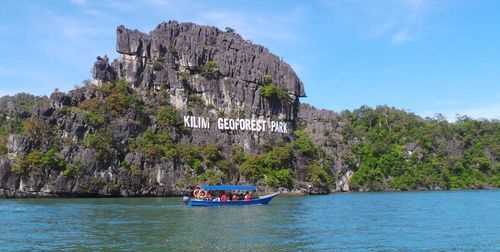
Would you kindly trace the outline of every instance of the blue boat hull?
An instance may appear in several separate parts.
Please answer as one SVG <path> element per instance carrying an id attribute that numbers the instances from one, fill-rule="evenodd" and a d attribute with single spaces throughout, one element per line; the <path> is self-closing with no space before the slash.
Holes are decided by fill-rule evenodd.
<path id="1" fill-rule="evenodd" d="M 273 193 L 275 194 L 265 195 L 267 196 L 262 196 L 258 198 L 247 201 L 242 200 L 232 201 L 227 201 L 223 202 L 219 201 L 213 201 L 201 200 L 193 199 L 189 198 L 189 199 L 185 201 L 185 204 L 189 206 L 198 207 L 209 207 L 230 206 L 235 206 L 256 205 L 264 205 L 268 204 L 271 200 L 279 194 L 280 193 Z"/>

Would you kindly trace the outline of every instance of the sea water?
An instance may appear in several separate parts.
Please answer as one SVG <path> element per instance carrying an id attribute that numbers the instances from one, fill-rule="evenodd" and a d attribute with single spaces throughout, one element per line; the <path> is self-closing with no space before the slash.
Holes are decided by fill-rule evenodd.
<path id="1" fill-rule="evenodd" d="M 0 200 L 0 251 L 500 251 L 500 191 L 454 191 L 450 192 L 355 193 L 335 194 L 321 196 L 278 196 L 267 206 L 254 206 L 211 208 L 189 208 L 184 206 L 179 198 L 22 199 L 14 200 Z"/>

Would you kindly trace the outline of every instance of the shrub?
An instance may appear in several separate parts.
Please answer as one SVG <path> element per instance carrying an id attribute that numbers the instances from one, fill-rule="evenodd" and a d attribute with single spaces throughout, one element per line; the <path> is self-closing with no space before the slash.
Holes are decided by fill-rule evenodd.
<path id="1" fill-rule="evenodd" d="M 42 138 L 47 137 L 50 133 L 50 126 L 44 121 L 34 117 L 28 119 L 23 122 L 23 125 L 24 133 L 31 137 Z"/>
<path id="2" fill-rule="evenodd" d="M 216 145 L 210 144 L 208 145 L 207 145 L 202 148 L 202 152 L 204 157 L 207 161 L 207 162 L 212 164 L 219 160 L 221 160 L 223 157 L 219 149 Z"/>
<path id="3" fill-rule="evenodd" d="M 247 158 L 247 156 L 244 151 L 243 147 L 239 146 L 235 146 L 232 150 L 231 156 L 232 162 L 236 164 L 237 165 L 241 165 Z"/>
<path id="4" fill-rule="evenodd" d="M 95 133 L 91 133 L 86 135 L 84 139 L 84 143 L 85 147 L 90 148 L 95 150 L 97 155 L 97 158 L 102 161 L 109 159 L 111 156 L 111 150 L 113 146 L 112 143 L 112 137 L 110 132 L 108 131 L 102 130 L 104 131 L 98 131 Z"/>
<path id="5" fill-rule="evenodd" d="M 219 170 L 224 174 L 226 178 L 230 178 L 232 174 L 232 167 L 230 162 L 228 161 L 230 160 L 222 159 L 215 163 L 215 167 Z"/>
<path id="6" fill-rule="evenodd" d="M 274 170 L 270 171 L 264 175 L 264 180 L 265 184 L 271 187 L 279 187 L 292 188 L 293 186 L 293 181 L 291 172 L 287 169 L 281 169 L 279 170 Z"/>
<path id="7" fill-rule="evenodd" d="M 192 168 L 195 173 L 195 174 L 199 175 L 203 173 L 204 172 L 202 164 L 203 158 L 200 150 L 199 147 L 192 145 L 184 144 L 180 144 L 178 145 L 177 146 L 177 153 L 179 158 L 190 167 Z"/>
<path id="8" fill-rule="evenodd" d="M 51 149 L 45 153 L 41 158 L 41 163 L 44 168 L 60 170 L 65 170 L 66 168 L 66 163 L 64 159 L 60 157 L 59 156 L 55 149 Z"/>
<path id="9" fill-rule="evenodd" d="M 122 114 L 128 109 L 132 102 L 132 98 L 126 93 L 118 92 L 113 92 L 111 95 L 106 98 L 106 105 L 110 112 L 111 111 L 114 115 L 118 115 Z"/>
<path id="10" fill-rule="evenodd" d="M 376 191 L 383 190 L 384 186 L 384 177 L 383 173 L 379 168 L 375 167 L 370 167 L 363 163 L 358 170 L 354 173 L 351 179 L 351 187 L 354 189 L 358 189 L 365 188 Z"/>
<path id="11" fill-rule="evenodd" d="M 86 100 L 81 103 L 79 107 L 87 111 L 94 112 L 98 114 L 104 114 L 109 113 L 113 116 L 123 115 L 126 112 L 131 108 L 136 110 L 142 112 L 143 108 L 143 105 L 140 99 L 137 97 L 132 89 L 130 89 L 126 81 L 116 81 L 114 82 L 105 83 L 98 87 L 98 91 L 101 92 L 104 97 L 104 100 L 98 97 Z"/>
<path id="12" fill-rule="evenodd" d="M 53 149 L 51 149 L 44 154 L 39 151 L 35 150 L 31 152 L 25 156 L 18 156 L 12 168 L 12 171 L 17 174 L 24 174 L 30 169 L 49 169 L 62 170 L 66 169 L 66 163 L 64 159 L 58 156 L 56 151 Z"/>
<path id="13" fill-rule="evenodd" d="M 80 162 L 76 162 L 72 164 L 68 164 L 65 169 L 63 173 L 64 176 L 69 177 L 75 177 L 79 175 L 82 169 L 82 166 Z"/>
<path id="14" fill-rule="evenodd" d="M 139 151 L 147 155 L 148 157 L 153 159 L 158 157 L 167 158 L 173 158 L 176 154 L 176 150 L 172 140 L 169 133 L 165 131 L 155 132 L 151 129 L 147 129 L 142 135 L 138 137 L 130 143 L 130 147 L 135 150 Z"/>
<path id="15" fill-rule="evenodd" d="M 94 112 L 87 112 L 85 115 L 85 121 L 90 125 L 96 128 L 102 126 L 105 122 L 105 117 L 101 114 Z"/>
<path id="16" fill-rule="evenodd" d="M 201 67 L 201 73 L 203 76 L 211 78 L 211 77 L 215 77 L 218 72 L 218 67 L 216 62 L 212 60 L 209 60 L 208 62 Z"/>
<path id="17" fill-rule="evenodd" d="M 163 128 L 165 128 L 171 126 L 177 126 L 178 122 L 178 116 L 177 112 L 173 107 L 169 106 L 165 106 L 160 109 L 156 115 L 156 118 L 159 125 Z"/>
<path id="18" fill-rule="evenodd" d="M 208 170 L 207 170 L 197 178 L 200 183 L 215 184 L 219 184 L 223 182 L 223 179 L 224 175 L 221 171 L 217 170 L 210 169 Z"/>
<path id="19" fill-rule="evenodd" d="M 42 164 L 42 153 L 36 150 L 31 152 L 25 156 L 18 156 L 13 166 L 12 171 L 17 174 L 22 174 L 26 173 L 29 168 L 41 168 Z"/>
<path id="20" fill-rule="evenodd" d="M 101 114 L 105 112 L 105 107 L 103 103 L 99 98 L 95 97 L 96 98 L 93 98 L 85 100 L 78 105 L 78 109 L 79 108 L 85 111 L 93 112 L 99 114 Z"/>
<path id="21" fill-rule="evenodd" d="M 283 102 L 291 102 L 291 99 L 289 93 L 288 95 L 288 91 L 272 83 L 267 83 L 269 84 L 264 84 L 261 88 L 260 92 L 261 96 L 269 99 L 273 99 L 273 98 Z"/>
<path id="22" fill-rule="evenodd" d="M 322 165 L 317 161 L 313 161 L 308 167 L 308 178 L 307 176 L 308 181 L 312 183 L 316 186 L 324 186 L 332 183 L 333 179 L 328 169 Z"/>
<path id="23" fill-rule="evenodd" d="M 262 169 L 261 162 L 260 158 L 257 156 L 250 156 L 240 165 L 239 170 L 240 174 L 244 176 L 248 181 L 254 182 L 258 181 L 263 175 Z"/>
<path id="24" fill-rule="evenodd" d="M 293 156 L 292 150 L 289 145 L 284 145 L 286 146 L 279 146 L 275 147 L 266 153 L 261 156 L 261 165 L 266 169 L 281 169 L 285 167 L 290 167 Z"/>
<path id="25" fill-rule="evenodd" d="M 300 152 L 301 153 L 309 157 L 316 157 L 318 153 L 318 150 L 316 146 L 312 141 L 308 135 L 302 130 L 295 130 L 294 134 L 296 138 L 294 142 L 293 141 L 294 148 Z"/>

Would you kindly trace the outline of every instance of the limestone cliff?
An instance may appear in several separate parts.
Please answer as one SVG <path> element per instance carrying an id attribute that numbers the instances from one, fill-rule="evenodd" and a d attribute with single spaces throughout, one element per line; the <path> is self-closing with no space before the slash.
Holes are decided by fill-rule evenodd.
<path id="1" fill-rule="evenodd" d="M 168 98 L 173 106 L 184 114 L 206 115 L 213 118 L 219 116 L 243 118 L 272 118 L 289 121 L 294 126 L 300 97 L 305 95 L 303 84 L 289 65 L 263 47 L 245 40 L 235 32 L 225 32 L 213 27 L 172 21 L 158 25 L 152 32 L 147 34 L 121 26 L 117 28 L 117 51 L 122 56 L 110 64 L 106 58 L 99 58 L 93 69 L 95 83 L 119 79 L 127 81 L 135 89 L 148 100 L 147 96 L 164 91 L 168 92 Z M 199 144 L 213 143 L 224 144 L 241 144 L 247 151 L 256 152 L 267 139 L 275 137 L 271 135 L 261 136 L 239 134 L 234 136 L 206 137 L 218 133 L 195 131 L 191 140 Z M 268 99 L 261 95 L 262 86 L 266 81 L 271 82 L 284 89 L 290 97 L 286 102 L 277 99 Z M 192 105 L 197 102 L 201 103 L 200 109 Z M 213 142 L 217 139 L 224 142 Z"/>
<path id="2" fill-rule="evenodd" d="M 314 143 L 318 145 L 333 162 L 331 169 L 335 174 L 335 191 L 350 191 L 349 181 L 353 173 L 351 168 L 346 163 L 346 158 L 351 152 L 351 144 L 344 138 L 343 133 L 345 127 L 348 122 L 341 116 L 337 113 L 331 110 L 319 109 L 307 104 L 300 104 L 298 117 L 299 124 L 311 137 Z"/>
<path id="3" fill-rule="evenodd" d="M 315 154 L 293 146 L 294 131 L 298 126 L 299 98 L 305 95 L 303 84 L 289 65 L 262 46 L 253 44 L 232 31 L 222 31 L 214 27 L 171 21 L 158 25 L 152 32 L 144 33 L 119 26 L 117 30 L 117 51 L 121 56 L 111 62 L 106 56 L 98 57 L 92 69 L 93 79 L 83 86 L 67 93 L 55 92 L 48 98 L 29 98 L 31 111 L 11 109 L 0 114 L 9 134 L 4 139 L 6 150 L 0 161 L 0 196 L 16 197 L 31 196 L 89 195 L 126 196 L 143 195 L 158 196 L 183 194 L 190 184 L 203 180 L 228 183 L 268 181 L 266 185 L 286 185 L 290 188 L 311 190 L 308 168 L 314 160 L 310 156 Z M 206 129 L 194 129 L 183 127 L 181 118 L 186 115 L 199 116 L 213 120 L 220 117 L 286 121 L 289 129 L 286 133 L 220 130 L 213 127 Z M 237 157 L 240 151 L 244 157 L 251 157 L 269 164 L 270 173 L 260 178 L 250 171 L 261 166 Z M 266 160 L 262 153 L 271 151 L 285 155 L 277 164 Z M 319 192 L 329 191 L 325 178 L 318 175 L 314 185 L 323 187 Z M 240 166 L 246 167 L 246 176 L 239 173 Z M 272 149 L 284 145 L 293 147 L 285 149 Z M 333 167 L 320 165 L 329 173 Z M 316 169 L 321 176 L 323 171 Z M 7 101 L 13 97 L 2 98 Z"/>
<path id="4" fill-rule="evenodd" d="M 48 97 L 37 97 L 25 94 L 0 98 L 0 197 L 73 196 L 159 196 L 180 195 L 189 190 L 189 186 L 200 183 L 256 183 L 261 190 L 291 190 L 314 194 L 341 191 L 428 190 L 500 187 L 500 125 L 499 121 L 477 120 L 461 117 L 453 124 L 441 118 L 423 118 L 406 111 L 386 106 L 366 107 L 339 113 L 301 104 L 299 98 L 305 95 L 303 84 L 289 65 L 263 47 L 245 40 L 232 30 L 222 31 L 213 27 L 171 21 L 158 25 L 152 32 L 144 33 L 121 26 L 117 28 L 117 50 L 119 58 L 111 61 L 107 56 L 98 57 L 92 68 L 92 80 L 66 93 L 56 91 Z M 288 130 L 260 130 L 266 121 L 268 126 L 274 122 Z M 230 119 L 227 128 L 224 119 Z"/>

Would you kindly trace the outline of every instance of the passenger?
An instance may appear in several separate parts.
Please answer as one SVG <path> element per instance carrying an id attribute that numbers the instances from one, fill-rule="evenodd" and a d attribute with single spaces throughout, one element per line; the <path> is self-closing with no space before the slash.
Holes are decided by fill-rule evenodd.
<path id="1" fill-rule="evenodd" d="M 244 197 L 245 202 L 246 201 L 250 201 L 252 198 L 251 194 L 248 192 L 247 192 Z"/>
<path id="2" fill-rule="evenodd" d="M 239 200 L 239 198 L 237 194 L 233 194 L 232 196 L 232 200 L 234 201 Z"/>
<path id="3" fill-rule="evenodd" d="M 193 195 L 192 196 L 196 199 L 200 198 L 199 197 L 199 194 L 201 190 L 199 186 L 195 186 L 193 191 Z"/>
<path id="4" fill-rule="evenodd" d="M 227 200 L 227 194 L 226 196 L 225 192 L 223 192 L 220 197 L 220 201 L 222 202 L 226 202 Z"/>
<path id="5" fill-rule="evenodd" d="M 210 201 L 214 198 L 213 197 L 210 192 L 207 192 L 206 196 L 206 200 Z"/>

